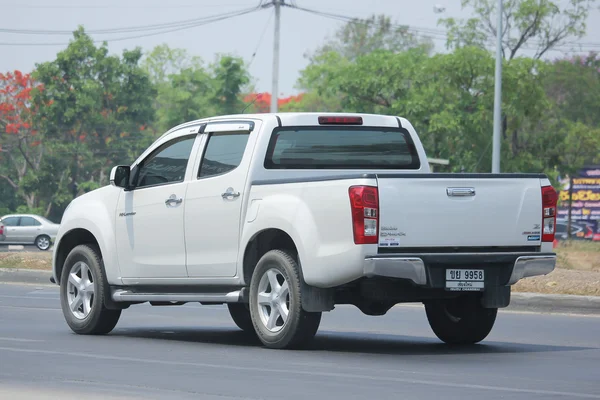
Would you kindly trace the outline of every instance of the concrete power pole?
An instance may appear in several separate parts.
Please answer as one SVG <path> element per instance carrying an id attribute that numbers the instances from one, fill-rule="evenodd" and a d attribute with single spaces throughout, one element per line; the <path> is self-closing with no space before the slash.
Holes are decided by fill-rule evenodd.
<path id="1" fill-rule="evenodd" d="M 502 85 L 502 26 L 503 0 L 498 0 L 497 13 L 498 13 L 497 26 L 497 33 L 495 77 L 495 97 L 494 99 L 493 132 L 492 169 L 492 173 L 500 173 L 501 143 L 501 117 Z"/>
<path id="2" fill-rule="evenodd" d="M 273 59 L 272 82 L 271 104 L 270 111 L 275 114 L 278 110 L 278 95 L 279 65 L 280 43 L 280 23 L 281 5 L 284 4 L 285 0 L 273 0 L 272 4 L 274 5 L 275 9 L 274 38 Z"/>

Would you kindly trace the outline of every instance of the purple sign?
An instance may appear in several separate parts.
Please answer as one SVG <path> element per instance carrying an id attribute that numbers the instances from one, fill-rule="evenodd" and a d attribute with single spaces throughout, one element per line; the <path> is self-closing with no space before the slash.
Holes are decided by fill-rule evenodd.
<path id="1" fill-rule="evenodd" d="M 572 238 L 579 239 L 600 240 L 600 166 L 592 166 L 580 170 L 577 177 L 573 177 L 571 215 L 572 227 L 571 232 Z M 561 181 L 561 187 L 559 192 L 560 204 L 558 208 L 557 229 L 557 236 L 561 238 L 566 235 L 561 234 L 562 230 L 566 234 L 566 223 L 568 220 L 569 210 L 568 206 L 569 198 L 569 189 L 570 183 L 568 178 Z"/>

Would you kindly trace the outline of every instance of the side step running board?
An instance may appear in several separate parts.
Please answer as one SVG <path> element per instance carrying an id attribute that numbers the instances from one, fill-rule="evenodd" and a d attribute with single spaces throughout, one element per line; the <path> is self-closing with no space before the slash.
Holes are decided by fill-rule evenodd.
<path id="1" fill-rule="evenodd" d="M 113 301 L 118 302 L 190 302 L 213 303 L 233 303 L 240 302 L 242 298 L 242 291 L 239 290 L 227 293 L 155 293 L 142 293 L 124 289 L 117 289 L 112 294 Z"/>

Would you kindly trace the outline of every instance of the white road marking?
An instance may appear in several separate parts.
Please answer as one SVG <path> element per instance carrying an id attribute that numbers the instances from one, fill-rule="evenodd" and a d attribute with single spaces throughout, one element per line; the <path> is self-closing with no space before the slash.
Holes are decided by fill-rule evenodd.
<path id="1" fill-rule="evenodd" d="M 16 295 L 0 295 L 0 298 L 6 298 L 23 299 L 44 300 L 50 300 L 54 299 L 58 300 L 60 296 L 56 295 L 46 296 L 47 295 L 37 296 L 39 295 L 33 296 L 26 296 L 20 295 L 22 296 Z"/>
<path id="2" fill-rule="evenodd" d="M 281 374 L 285 376 L 300 375 L 338 378 L 364 381 L 387 382 L 455 388 L 484 390 L 496 392 L 519 393 L 525 393 L 537 395 L 565 396 L 571 398 L 579 398 L 600 399 L 600 394 L 566 392 L 538 389 L 531 389 L 449 382 L 441 382 L 437 380 L 412 379 L 408 378 L 375 376 L 368 374 L 341 373 L 322 371 L 293 370 L 282 368 L 263 368 L 255 366 L 249 367 L 231 365 L 206 363 L 171 361 L 133 357 L 115 356 L 96 354 L 73 352 L 0 347 L 0 351 L 23 353 L 52 355 L 126 362 L 179 366 L 195 367 L 252 372 L 262 372 L 268 375 Z"/>
<path id="3" fill-rule="evenodd" d="M 0 337 L 0 341 L 5 341 L 24 342 L 43 342 L 43 340 L 28 339 L 18 338 L 4 337 Z"/>
<path id="4" fill-rule="evenodd" d="M 0 305 L 0 308 L 19 309 L 32 310 L 39 311 L 37 310 L 46 311 L 61 311 L 61 309 L 60 308 L 40 307 L 32 307 L 18 306 Z"/>

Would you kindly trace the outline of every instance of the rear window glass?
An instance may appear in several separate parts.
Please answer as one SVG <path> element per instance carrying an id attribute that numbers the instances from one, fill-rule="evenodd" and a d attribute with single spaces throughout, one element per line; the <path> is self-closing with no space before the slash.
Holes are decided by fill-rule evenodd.
<path id="1" fill-rule="evenodd" d="M 415 147 L 410 139 L 410 135 L 405 130 L 389 128 L 351 128 L 347 127 L 339 128 L 314 128 L 300 127 L 298 128 L 280 128 L 275 130 L 271 139 L 264 165 L 268 169 L 418 169 L 420 164 Z"/>

